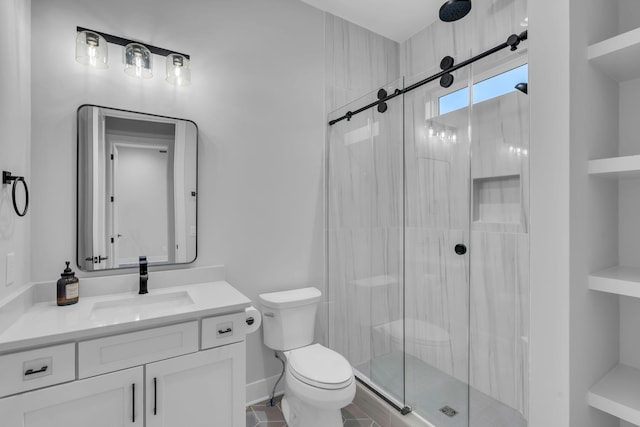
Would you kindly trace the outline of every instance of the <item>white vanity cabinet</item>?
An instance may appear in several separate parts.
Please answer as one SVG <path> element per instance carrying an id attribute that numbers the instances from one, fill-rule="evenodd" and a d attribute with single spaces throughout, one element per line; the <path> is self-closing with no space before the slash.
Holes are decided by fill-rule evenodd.
<path id="1" fill-rule="evenodd" d="M 193 427 L 217 426 L 224 427 L 244 427 L 246 421 L 245 410 L 245 343 L 241 342 L 145 365 L 146 401 L 146 427 L 186 426 Z"/>
<path id="2" fill-rule="evenodd" d="M 1 356 L 11 363 L 21 375 L 26 363 L 37 357 L 38 364 L 49 352 L 65 350 L 70 356 L 64 366 L 52 356 L 49 371 L 56 372 L 61 368 L 73 372 L 54 383 L 55 376 L 34 379 L 47 382 L 30 387 L 20 378 L 15 378 L 16 386 L 4 393 L 9 396 L 0 399 L 0 427 L 116 427 L 125 426 L 170 427 L 197 426 L 245 427 L 245 341 L 244 313 L 240 312 L 108 336 Z"/>
<path id="3" fill-rule="evenodd" d="M 0 424 L 4 427 L 110 427 L 143 426 L 143 389 L 144 383 L 142 366 L 134 368 L 29 392 L 0 400 Z"/>

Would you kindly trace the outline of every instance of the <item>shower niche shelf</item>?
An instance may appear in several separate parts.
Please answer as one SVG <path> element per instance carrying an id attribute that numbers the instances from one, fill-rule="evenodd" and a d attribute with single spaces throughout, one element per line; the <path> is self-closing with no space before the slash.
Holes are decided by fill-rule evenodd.
<path id="1" fill-rule="evenodd" d="M 605 375 L 602 379 L 591 388 L 588 393 L 588 404 L 595 408 L 615 416 L 630 423 L 640 426 L 640 370 L 621 364 L 619 364 Z"/>
<path id="2" fill-rule="evenodd" d="M 588 173 L 591 175 L 598 175 L 616 177 L 640 177 L 640 155 L 634 155 L 630 156 L 626 156 L 607 158 L 602 159 L 590 160 L 588 164 Z"/>
<path id="3" fill-rule="evenodd" d="M 588 59 L 593 65 L 618 82 L 622 82 L 634 79 L 640 77 L 640 27 L 589 46 L 588 51 Z"/>
<path id="4" fill-rule="evenodd" d="M 473 178 L 473 222 L 481 224 L 505 224 L 516 225 L 520 224 L 521 212 L 521 190 L 520 175 L 507 175 L 503 176 L 496 176 L 477 178 Z"/>
<path id="5" fill-rule="evenodd" d="M 596 272 L 591 274 L 588 279 L 588 283 L 589 289 L 604 292 L 640 298 L 640 268 L 636 268 L 620 266 L 615 267 Z"/>

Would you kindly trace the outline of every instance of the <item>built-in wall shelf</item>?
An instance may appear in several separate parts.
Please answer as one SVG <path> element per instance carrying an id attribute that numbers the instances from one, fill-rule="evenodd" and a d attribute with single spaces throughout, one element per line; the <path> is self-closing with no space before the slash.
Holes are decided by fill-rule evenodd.
<path id="1" fill-rule="evenodd" d="M 640 268 L 617 266 L 591 274 L 588 279 L 589 288 L 593 290 L 640 298 Z"/>
<path id="2" fill-rule="evenodd" d="M 592 175 L 628 176 L 640 176 L 640 155 L 634 155 L 632 156 L 627 156 L 590 160 L 588 164 L 588 173 Z"/>
<path id="3" fill-rule="evenodd" d="M 589 46 L 588 51 L 588 59 L 593 65 L 615 80 L 622 82 L 640 77 L 640 28 L 638 28 Z"/>
<path id="4" fill-rule="evenodd" d="M 621 364 L 619 364 L 609 372 L 595 385 L 588 391 L 588 404 L 593 407 L 636 425 L 640 426 L 640 370 Z"/>
<path id="5" fill-rule="evenodd" d="M 493 223 L 520 224 L 521 214 L 521 184 L 520 175 L 507 175 L 505 176 L 496 176 L 480 178 L 474 178 L 472 183 L 473 191 L 473 221 L 477 223 Z"/>

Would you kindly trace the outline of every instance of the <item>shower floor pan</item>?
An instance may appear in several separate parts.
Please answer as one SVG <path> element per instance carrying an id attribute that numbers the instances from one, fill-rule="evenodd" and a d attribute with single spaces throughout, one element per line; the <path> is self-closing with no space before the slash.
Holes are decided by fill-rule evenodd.
<path id="1" fill-rule="evenodd" d="M 518 411 L 472 388 L 468 388 L 467 384 L 433 367 L 414 356 L 406 355 L 406 367 L 411 379 L 406 383 L 407 403 L 415 413 L 437 427 L 527 427 L 527 422 Z M 402 402 L 404 393 L 403 352 L 393 352 L 375 358 L 368 362 L 355 367 L 358 376 L 374 384 L 384 384 L 384 392 L 393 399 Z M 457 413 L 452 416 L 451 408 Z"/>

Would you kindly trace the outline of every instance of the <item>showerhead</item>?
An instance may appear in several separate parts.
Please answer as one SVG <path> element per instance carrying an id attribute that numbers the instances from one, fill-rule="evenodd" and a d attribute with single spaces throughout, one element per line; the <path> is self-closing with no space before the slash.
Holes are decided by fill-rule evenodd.
<path id="1" fill-rule="evenodd" d="M 441 7 L 439 11 L 439 17 L 441 21 L 447 22 L 451 22 L 456 21 L 462 18 L 468 14 L 472 7 L 471 0 L 447 0 Z"/>
<path id="2" fill-rule="evenodd" d="M 528 83 L 527 83 L 522 82 L 515 85 L 515 89 L 516 89 L 524 93 L 524 94 L 528 94 Z"/>

